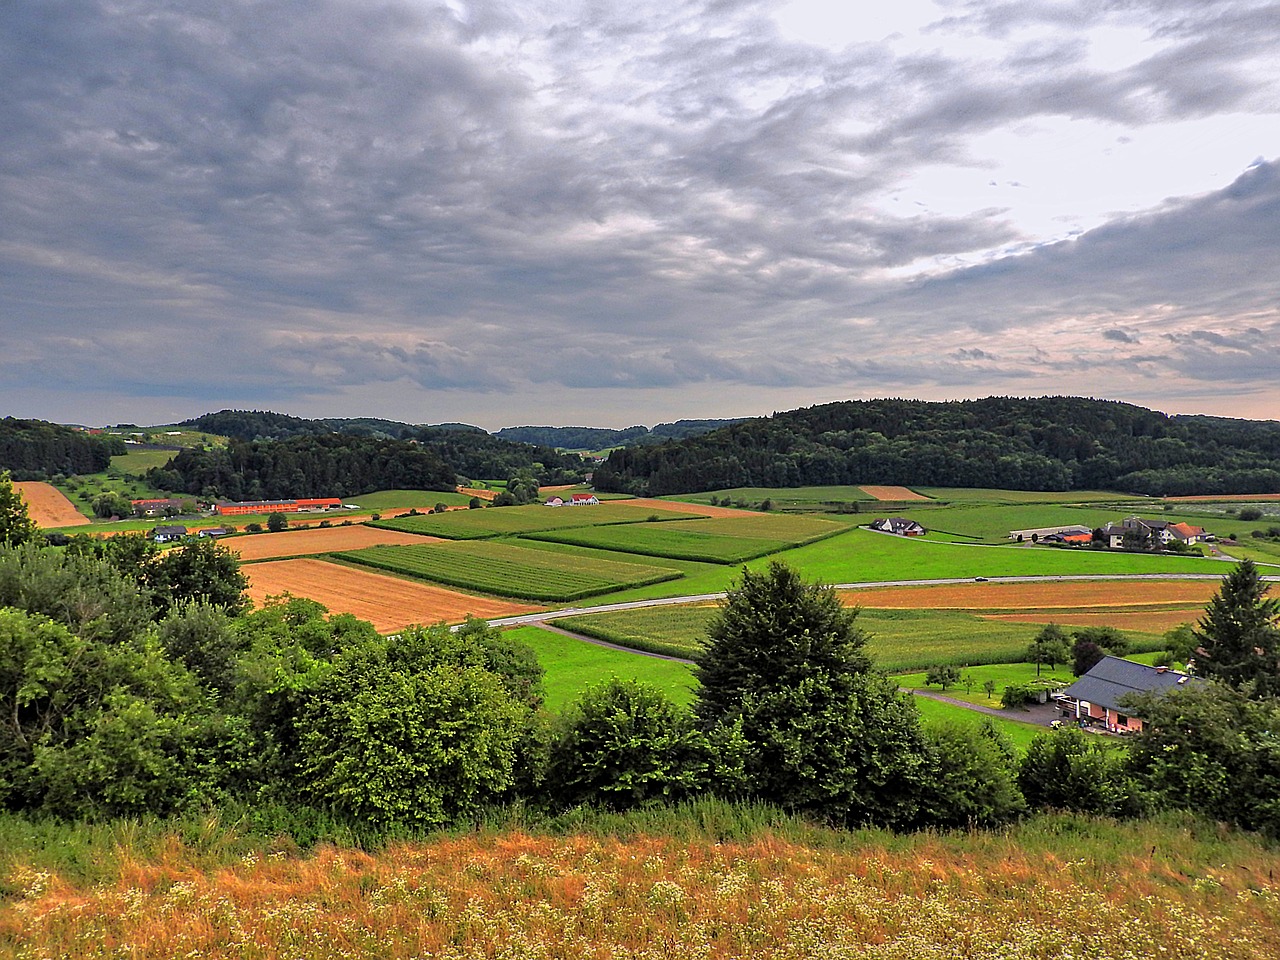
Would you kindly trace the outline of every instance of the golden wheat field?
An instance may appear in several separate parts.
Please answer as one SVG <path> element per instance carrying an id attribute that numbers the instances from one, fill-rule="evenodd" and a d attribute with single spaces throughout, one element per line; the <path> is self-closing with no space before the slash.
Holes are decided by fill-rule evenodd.
<path id="1" fill-rule="evenodd" d="M 304 857 L 285 849 L 246 854 L 234 867 L 196 866 L 176 839 L 157 861 L 125 861 L 116 878 L 90 886 L 77 886 L 49 873 L 16 867 L 6 881 L 13 894 L 0 904 L 0 957 L 130 958 L 258 958 L 262 960 L 352 958 L 680 960 L 839 958 L 874 960 L 1059 960 L 1271 960 L 1280 955 L 1280 856 L 1254 843 L 1200 845 L 1150 828 L 1130 828 L 1119 851 L 1085 827 L 1036 845 L 1002 833 L 882 837 L 817 848 L 768 836 L 736 843 L 654 837 L 534 836 L 519 832 L 392 846 L 376 854 L 327 847 Z"/>
<path id="2" fill-rule="evenodd" d="M 48 483 L 32 481 L 14 481 L 12 486 L 22 497 L 26 504 L 30 518 L 39 528 L 48 528 L 91 524 L 90 519 L 79 512 L 69 499 L 60 491 Z"/>

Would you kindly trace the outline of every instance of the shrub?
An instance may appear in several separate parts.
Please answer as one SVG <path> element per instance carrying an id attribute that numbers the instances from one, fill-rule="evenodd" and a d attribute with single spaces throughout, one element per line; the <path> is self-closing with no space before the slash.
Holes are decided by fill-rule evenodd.
<path id="1" fill-rule="evenodd" d="M 1238 518 L 1243 521 L 1255 521 L 1262 518 L 1263 514 L 1261 509 L 1254 507 L 1241 508 L 1238 514 Z"/>
<path id="2" fill-rule="evenodd" d="M 1003 690 L 1001 700 L 1002 707 L 1008 709 L 1020 707 L 1032 703 L 1036 696 L 1030 686 L 1023 684 L 1007 684 Z"/>

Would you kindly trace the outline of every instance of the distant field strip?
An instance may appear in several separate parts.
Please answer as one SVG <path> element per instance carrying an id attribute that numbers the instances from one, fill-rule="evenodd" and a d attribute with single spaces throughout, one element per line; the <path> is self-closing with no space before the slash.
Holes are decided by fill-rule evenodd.
<path id="1" fill-rule="evenodd" d="M 682 575 L 678 570 L 530 549 L 509 544 L 471 541 L 433 544 L 428 546 L 388 546 L 335 554 L 338 558 L 387 571 L 496 595 L 535 600 L 567 602 L 631 587 L 645 585 L 678 578 Z"/>
<path id="2" fill-rule="evenodd" d="M 828 537 L 846 531 L 846 526 L 818 519 L 764 515 L 655 524 L 649 523 L 542 532 L 527 535 L 532 539 L 674 559 L 726 564 L 734 564 Z"/>
<path id="3" fill-rule="evenodd" d="M 373 522 L 373 526 L 410 533 L 431 535 L 454 540 L 472 540 L 558 529 L 622 523 L 640 523 L 652 516 L 662 520 L 686 519 L 686 515 L 678 512 L 654 509 L 644 513 L 617 503 L 603 503 L 598 505 L 553 508 L 538 504 L 520 507 L 501 507 L 385 519 Z"/>
<path id="4" fill-rule="evenodd" d="M 250 579 L 249 596 L 258 604 L 267 597 L 286 593 L 318 601 L 334 613 L 348 613 L 373 623 L 376 629 L 384 633 L 400 630 L 409 625 L 461 621 L 469 615 L 487 619 L 529 612 L 540 609 L 532 605 L 469 595 L 440 587 L 315 559 L 295 559 L 263 562 L 247 566 L 243 570 Z"/>
<path id="5" fill-rule="evenodd" d="M 79 512 L 71 501 L 60 491 L 48 483 L 32 481 L 15 481 L 12 485 L 26 503 L 29 517 L 41 529 L 50 528 L 83 525 L 91 523 L 90 519 Z"/>
<path id="6" fill-rule="evenodd" d="M 246 562 L 277 558 L 302 556 L 359 549 L 382 545 L 421 545 L 425 542 L 432 542 L 432 538 L 394 531 L 373 529 L 367 526 L 313 527 L 274 533 L 267 533 L 236 537 L 222 541 L 227 548 Z"/>
<path id="7" fill-rule="evenodd" d="M 874 485 L 862 485 L 861 489 L 873 499 L 879 501 L 927 501 L 932 498 L 920 494 L 904 486 Z"/>
<path id="8" fill-rule="evenodd" d="M 935 609 L 945 608 L 989 611 L 1036 610 L 1080 610 L 1084 608 L 1131 608 L 1144 605 L 1157 605 L 1163 608 L 1176 603 L 1202 607 L 1220 586 L 1217 581 L 1145 581 L 1104 580 L 1100 581 L 1050 581 L 1019 583 L 968 583 L 907 587 L 891 587 L 839 592 L 845 604 L 881 608 Z"/>

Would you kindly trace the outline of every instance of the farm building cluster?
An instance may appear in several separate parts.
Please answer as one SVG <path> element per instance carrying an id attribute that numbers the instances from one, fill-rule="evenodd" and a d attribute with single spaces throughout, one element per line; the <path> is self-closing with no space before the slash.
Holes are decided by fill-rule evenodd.
<path id="1" fill-rule="evenodd" d="M 321 512 L 344 508 L 340 498 L 300 498 L 296 499 L 262 500 L 252 501 L 219 501 L 213 505 L 213 512 L 223 516 L 278 513 Z"/>
<path id="2" fill-rule="evenodd" d="M 573 493 L 568 500 L 558 496 L 553 496 L 546 501 L 544 505 L 552 507 L 571 506 L 594 505 L 599 504 L 599 500 L 594 494 L 586 493 Z"/>
<path id="3" fill-rule="evenodd" d="M 1118 522 L 1111 522 L 1096 530 L 1080 524 L 1009 531 L 1009 539 L 1017 542 L 1052 543 L 1088 546 L 1096 541 L 1103 543 L 1108 549 L 1137 548 L 1149 546 L 1166 547 L 1172 544 L 1188 545 L 1211 541 L 1215 538 L 1203 528 L 1186 523 L 1155 520 L 1132 516 Z"/>

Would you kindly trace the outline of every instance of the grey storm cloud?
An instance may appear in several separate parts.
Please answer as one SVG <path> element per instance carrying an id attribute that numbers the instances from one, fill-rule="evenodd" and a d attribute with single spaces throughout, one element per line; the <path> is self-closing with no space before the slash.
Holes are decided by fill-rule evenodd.
<path id="1" fill-rule="evenodd" d="M 977 163 L 970 137 L 1051 116 L 1140 125 L 1231 111 L 1274 116 L 1280 95 L 1246 67 L 1280 42 L 1278 7 L 1260 2 L 951 4 L 934 31 L 999 38 L 1032 24 L 1061 32 L 978 61 L 864 41 L 836 50 L 790 39 L 774 24 L 778 3 L 710 0 L 644 7 L 610 1 L 559 6 L 492 2 L 273 0 L 247 5 L 171 0 L 50 0 L 0 4 L 0 333 L 0 381 L 37 397 L 42 384 L 59 381 L 62 395 L 167 396 L 193 414 L 220 397 L 331 404 L 363 387 L 392 399 L 451 394 L 501 398 L 528 391 L 686 390 L 689 405 L 729 384 L 768 390 L 974 389 L 1084 362 L 1097 352 L 1167 333 L 1190 338 L 1167 343 L 1189 379 L 1229 355 L 1266 359 L 1265 343 L 1241 348 L 1194 337 L 1249 322 L 1272 332 L 1277 294 L 1278 168 L 1264 160 L 1222 190 L 1121 217 L 1072 241 L 1035 247 L 1007 211 L 975 201 L 971 213 L 894 212 L 878 199 L 928 165 Z M 1081 27 L 1142 29 L 1163 42 L 1152 55 L 1110 73 L 1090 63 Z M 903 272 L 915 264 L 973 262 L 981 263 L 918 280 Z"/>

